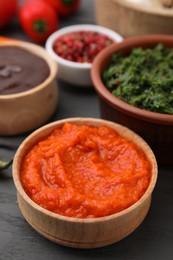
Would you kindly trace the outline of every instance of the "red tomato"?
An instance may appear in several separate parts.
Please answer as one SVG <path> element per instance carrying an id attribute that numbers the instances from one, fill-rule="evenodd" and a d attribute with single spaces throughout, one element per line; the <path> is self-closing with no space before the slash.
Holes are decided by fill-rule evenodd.
<path id="1" fill-rule="evenodd" d="M 7 23 L 11 20 L 15 13 L 17 8 L 17 2 L 19 1 L 15 0 L 0 0 L 0 28 L 4 27 Z"/>
<path id="2" fill-rule="evenodd" d="M 50 4 L 55 8 L 59 15 L 64 16 L 70 15 L 71 14 L 77 10 L 81 1 L 82 0 L 43 0 L 46 2 Z"/>
<path id="3" fill-rule="evenodd" d="M 19 20 L 21 25 L 23 29 L 29 37 L 33 40 L 37 42 L 45 42 L 49 35 L 53 33 L 58 27 L 59 22 L 58 19 L 56 12 L 53 7 L 49 4 L 41 0 L 31 0 L 24 2 L 24 4 L 20 7 L 19 12 Z"/>

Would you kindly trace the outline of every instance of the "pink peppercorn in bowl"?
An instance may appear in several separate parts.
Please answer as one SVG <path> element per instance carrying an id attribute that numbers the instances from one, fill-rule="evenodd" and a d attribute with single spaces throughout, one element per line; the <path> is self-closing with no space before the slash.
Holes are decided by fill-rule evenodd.
<path id="1" fill-rule="evenodd" d="M 84 86 L 84 87 L 91 86 L 92 82 L 90 76 L 90 71 L 92 66 L 92 62 L 96 55 L 105 47 L 111 44 L 116 42 L 120 42 L 123 40 L 122 36 L 115 32 L 107 28 L 96 25 L 86 24 L 81 25 L 74 25 L 63 28 L 55 32 L 47 39 L 45 47 L 48 52 L 54 59 L 58 64 L 59 71 L 58 76 L 60 79 L 72 85 L 81 87 Z"/>

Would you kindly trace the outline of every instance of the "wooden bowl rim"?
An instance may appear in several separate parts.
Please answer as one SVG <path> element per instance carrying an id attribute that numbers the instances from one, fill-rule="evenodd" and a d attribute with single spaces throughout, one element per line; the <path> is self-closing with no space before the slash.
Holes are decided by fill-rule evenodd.
<path id="1" fill-rule="evenodd" d="M 56 62 L 53 59 L 46 51 L 43 47 L 40 46 L 33 43 L 26 42 L 17 40 L 8 40 L 10 41 L 6 41 L 0 42 L 0 47 L 15 47 L 23 49 L 32 53 L 41 58 L 44 59 L 49 68 L 50 72 L 49 76 L 40 84 L 29 90 L 12 94 L 4 95 L 0 95 L 0 100 L 9 100 L 22 97 L 27 96 L 33 95 L 34 93 L 39 91 L 44 88 L 45 88 L 56 78 L 58 71 L 58 66 Z"/>
<path id="2" fill-rule="evenodd" d="M 113 44 L 107 47 L 98 54 L 93 63 L 91 71 L 91 78 L 95 89 L 99 96 L 107 102 L 111 106 L 129 115 L 146 121 L 153 122 L 158 124 L 173 125 L 173 115 L 167 114 L 163 114 L 149 111 L 135 107 L 121 100 L 113 95 L 104 85 L 101 78 L 101 73 L 108 64 L 113 53 L 126 52 L 131 50 L 136 47 L 141 47 L 147 45 L 147 47 L 152 47 L 161 42 L 166 45 L 173 47 L 173 36 L 158 34 L 154 35 L 146 35 L 130 37 L 119 43 Z"/>
<path id="3" fill-rule="evenodd" d="M 56 121 L 48 124 L 40 128 L 35 131 L 24 140 L 18 149 L 15 155 L 13 165 L 13 178 L 17 191 L 24 200 L 32 207 L 38 211 L 53 218 L 68 222 L 83 223 L 91 223 L 98 222 L 107 221 L 111 220 L 115 218 L 119 218 L 123 215 L 129 214 L 129 212 L 134 210 L 134 209 L 142 204 L 152 193 L 156 184 L 158 172 L 157 162 L 153 153 L 151 149 L 145 141 L 139 136 L 131 130 L 119 124 L 109 121 L 101 119 L 91 118 L 81 118 L 78 117 L 74 118 L 69 118 Z M 24 190 L 21 183 L 19 173 L 20 169 L 19 169 L 22 158 L 33 145 L 38 142 L 44 138 L 54 129 L 60 126 L 66 122 L 80 124 L 85 124 L 93 126 L 97 126 L 106 125 L 114 129 L 123 136 L 135 142 L 140 146 L 143 151 L 145 147 L 145 153 L 151 163 L 152 167 L 152 175 L 150 183 L 146 191 L 142 197 L 138 201 L 128 208 L 118 213 L 113 214 L 108 216 L 97 218 L 88 218 L 83 219 L 64 216 L 50 211 L 40 206 L 33 201 L 29 197 Z M 26 151 L 25 146 L 29 144 L 29 146 Z M 40 136 L 40 133 L 44 133 L 44 135 Z M 35 139 L 37 140 L 35 143 Z"/>
<path id="4" fill-rule="evenodd" d="M 137 12 L 141 12 L 145 13 L 149 15 L 152 15 L 159 16 L 158 18 L 159 20 L 159 17 L 168 18 L 173 18 L 173 15 L 172 8 L 164 8 L 161 4 L 159 9 L 159 7 L 155 8 L 151 8 L 153 7 L 146 4 L 138 3 L 138 4 L 136 3 L 125 0 L 126 1 L 118 0 L 112 0 L 110 1 L 116 2 L 120 5 L 130 9 L 131 10 L 133 10 Z"/>

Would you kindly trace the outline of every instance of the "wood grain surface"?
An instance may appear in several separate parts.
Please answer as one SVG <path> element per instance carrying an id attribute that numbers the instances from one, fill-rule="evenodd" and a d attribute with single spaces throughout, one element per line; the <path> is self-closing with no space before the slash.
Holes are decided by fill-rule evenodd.
<path id="1" fill-rule="evenodd" d="M 124 37 L 146 34 L 173 34 L 173 28 L 171 25 L 173 21 L 173 9 L 164 7 L 158 0 L 139 1 L 127 0 L 121 1 L 123 0 L 95 0 L 96 20 L 99 25 L 105 26 L 116 31 Z"/>

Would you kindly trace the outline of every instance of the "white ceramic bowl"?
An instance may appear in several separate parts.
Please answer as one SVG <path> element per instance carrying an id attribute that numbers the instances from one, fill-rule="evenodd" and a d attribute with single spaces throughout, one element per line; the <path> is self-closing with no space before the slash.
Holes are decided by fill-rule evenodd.
<path id="1" fill-rule="evenodd" d="M 90 76 L 90 72 L 92 64 L 88 63 L 81 63 L 69 61 L 62 58 L 55 53 L 53 49 L 53 45 L 56 39 L 61 36 L 72 32 L 81 31 L 94 31 L 106 35 L 115 42 L 120 42 L 123 40 L 122 36 L 115 32 L 107 28 L 96 25 L 87 24 L 83 24 L 81 25 L 74 25 L 63 28 L 55 32 L 47 39 L 45 47 L 48 52 L 55 60 L 58 64 L 58 77 L 63 80 L 73 85 L 80 86 L 91 86 L 92 84 Z"/>

